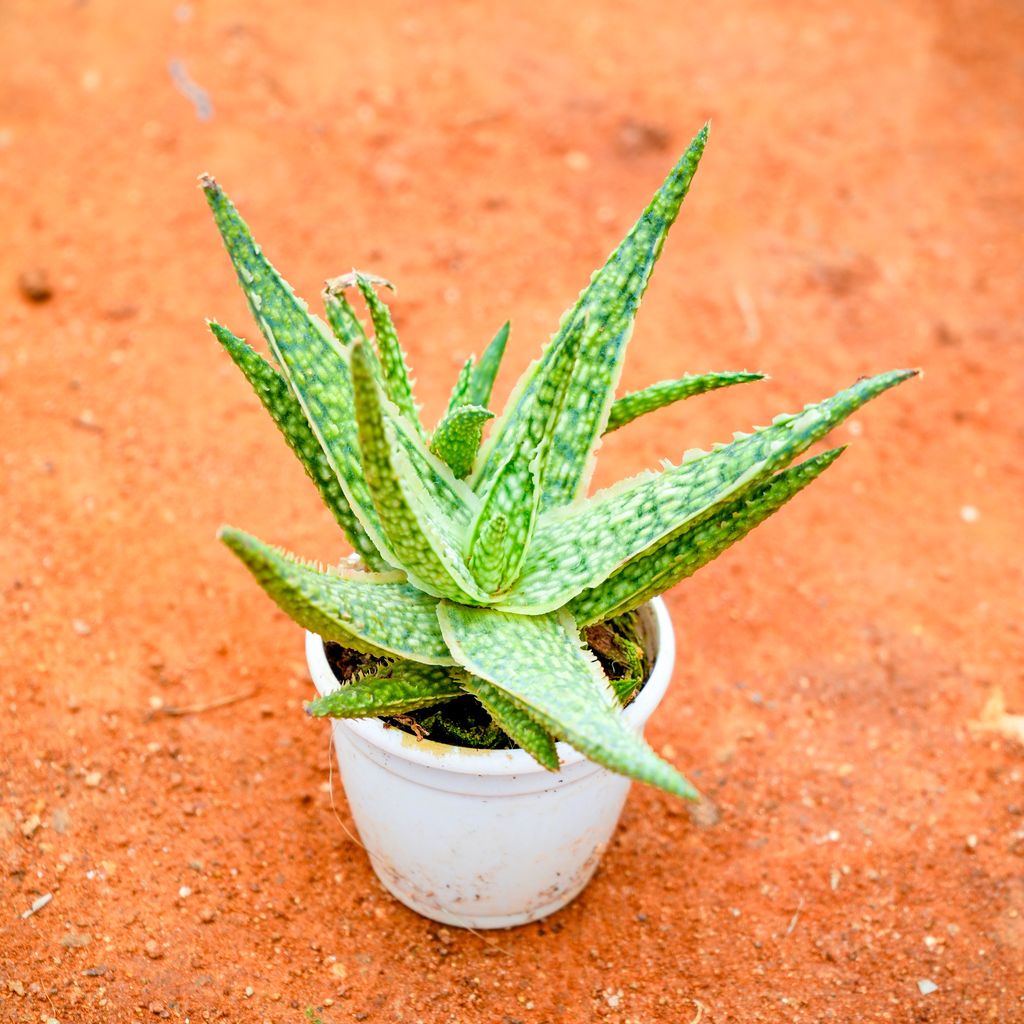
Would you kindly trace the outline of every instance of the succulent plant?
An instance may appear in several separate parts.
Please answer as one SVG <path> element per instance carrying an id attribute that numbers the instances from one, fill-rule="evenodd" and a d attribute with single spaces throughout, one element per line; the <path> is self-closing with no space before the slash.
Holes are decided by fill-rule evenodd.
<path id="1" fill-rule="evenodd" d="M 497 419 L 487 408 L 509 329 L 503 326 L 478 362 L 466 361 L 445 414 L 430 434 L 421 425 L 405 357 L 380 290 L 387 282 L 359 271 L 328 282 L 325 292 L 326 322 L 310 312 L 267 260 L 228 198 L 210 176 L 200 182 L 274 364 L 216 322 L 212 332 L 247 378 L 317 487 L 363 565 L 324 568 L 282 552 L 239 530 L 225 526 L 219 535 L 276 603 L 300 625 L 367 656 L 368 668 L 346 685 L 308 706 L 317 716 L 364 717 L 397 715 L 473 695 L 508 736 L 546 768 L 557 769 L 556 739 L 564 740 L 598 764 L 687 798 L 697 796 L 693 786 L 623 723 L 614 690 L 580 637 L 582 629 L 636 609 L 702 567 L 764 520 L 831 465 L 843 449 L 835 448 L 791 466 L 795 459 L 863 404 L 915 373 L 900 369 L 860 380 L 832 397 L 705 451 L 693 450 L 658 472 L 647 471 L 589 496 L 587 492 L 601 435 L 677 400 L 762 376 L 745 372 L 688 376 L 614 399 L 635 313 L 704 150 L 707 127 L 697 135 L 636 223 L 566 314 L 539 358 L 527 368 Z M 360 292 L 372 323 L 372 342 L 347 297 L 350 288 Z"/>

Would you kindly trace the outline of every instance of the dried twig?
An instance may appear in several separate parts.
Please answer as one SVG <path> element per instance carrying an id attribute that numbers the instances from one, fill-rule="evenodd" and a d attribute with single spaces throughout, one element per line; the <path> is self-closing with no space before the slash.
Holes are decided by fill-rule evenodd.
<path id="1" fill-rule="evenodd" d="M 804 905 L 804 898 L 801 896 L 799 900 L 798 906 L 785 932 L 784 937 L 788 937 L 794 930 L 796 926 L 802 909 Z"/>
<path id="2" fill-rule="evenodd" d="M 245 692 L 216 698 L 208 702 L 179 706 L 164 706 L 151 710 L 146 716 L 147 721 L 158 715 L 163 715 L 171 717 L 180 717 L 204 712 L 232 705 L 252 698 L 258 694 L 258 688 Z"/>

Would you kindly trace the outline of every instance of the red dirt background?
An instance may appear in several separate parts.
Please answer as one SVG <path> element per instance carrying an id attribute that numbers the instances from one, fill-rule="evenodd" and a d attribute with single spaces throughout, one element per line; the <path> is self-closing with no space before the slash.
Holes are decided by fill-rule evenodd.
<path id="1" fill-rule="evenodd" d="M 298 1021 L 309 1004 L 327 1021 L 486 1022 L 1024 1022 L 1024 750 L 996 705 L 1024 714 L 1021 629 L 1024 388 L 1020 278 L 1024 224 L 1024 12 L 1013 2 L 775 3 L 413 4 L 28 2 L 0 6 L 0 186 L 0 426 L 3 436 L 0 836 L 0 1019 L 27 1023 L 174 1020 Z M 309 692 L 298 634 L 213 536 L 223 520 L 325 561 L 340 556 L 339 534 L 258 403 L 202 325 L 209 315 L 255 336 L 194 177 L 215 172 L 291 283 L 312 300 L 324 277 L 358 265 L 399 283 L 394 309 L 429 416 L 435 416 L 460 363 L 510 315 L 514 328 L 503 393 L 707 117 L 712 143 L 641 312 L 623 387 L 696 370 L 754 368 L 774 380 L 700 398 L 622 430 L 602 450 L 601 483 L 827 395 L 865 372 L 916 364 L 927 373 L 874 404 L 834 437 L 854 444 L 838 465 L 779 517 L 668 597 L 682 646 L 673 688 L 649 735 L 718 804 L 720 821 L 636 786 L 614 844 L 586 894 L 548 922 L 486 937 L 439 927 L 407 911 L 383 892 L 329 799 L 327 730 L 300 711 Z M 206 122 L 171 79 L 174 60 L 213 102 Z M 45 272 L 53 297 L 31 303 L 19 275 Z M 242 695 L 239 703 L 178 718 L 161 711 Z"/>

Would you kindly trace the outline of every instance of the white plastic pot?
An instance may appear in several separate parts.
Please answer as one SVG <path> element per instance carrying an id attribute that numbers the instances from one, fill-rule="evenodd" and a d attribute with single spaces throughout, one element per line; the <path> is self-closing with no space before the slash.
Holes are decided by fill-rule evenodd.
<path id="1" fill-rule="evenodd" d="M 618 822 L 631 781 L 595 765 L 565 743 L 558 743 L 560 772 L 545 771 L 523 750 L 478 750 L 420 740 L 402 730 L 387 727 L 378 719 L 334 719 L 331 727 L 345 791 L 360 837 L 380 882 L 403 904 L 429 918 L 450 925 L 480 929 L 511 927 L 540 919 L 566 906 L 589 882 Z M 635 700 L 622 713 L 629 726 L 640 733 L 665 694 L 673 669 L 676 652 L 671 622 L 664 602 L 659 597 L 641 610 L 641 628 L 653 665 L 649 679 Z M 306 655 L 312 679 L 321 696 L 339 688 L 318 635 L 306 633 Z"/>

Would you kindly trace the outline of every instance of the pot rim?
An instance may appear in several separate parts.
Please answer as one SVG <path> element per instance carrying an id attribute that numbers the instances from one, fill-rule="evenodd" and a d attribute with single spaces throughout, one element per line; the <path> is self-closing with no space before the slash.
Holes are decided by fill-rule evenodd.
<path id="1" fill-rule="evenodd" d="M 434 769 L 481 776 L 552 775 L 521 748 L 502 750 L 483 750 L 417 739 L 403 730 L 387 726 L 378 718 L 330 719 L 334 725 L 346 728 L 370 745 L 395 758 Z M 642 607 L 641 613 L 648 612 L 650 622 L 648 640 L 654 656 L 649 677 L 637 696 L 622 712 L 624 720 L 639 731 L 663 698 L 671 679 L 675 658 L 675 639 L 671 620 L 665 601 L 659 595 Z M 306 630 L 305 651 L 312 680 L 321 697 L 341 686 L 327 662 L 323 639 L 318 635 Z M 566 743 L 559 740 L 556 745 L 561 770 L 589 759 Z"/>

